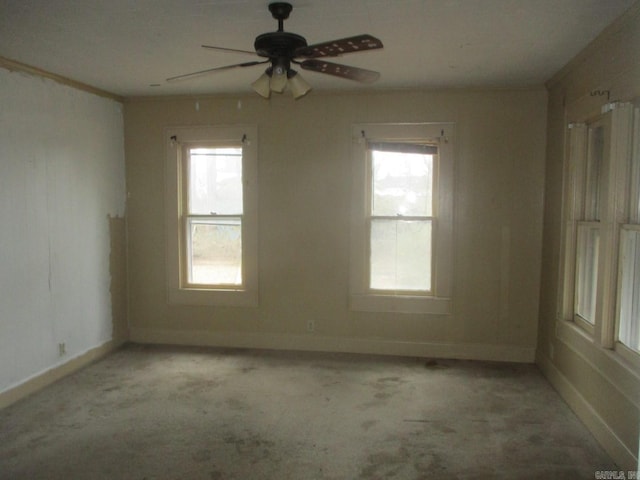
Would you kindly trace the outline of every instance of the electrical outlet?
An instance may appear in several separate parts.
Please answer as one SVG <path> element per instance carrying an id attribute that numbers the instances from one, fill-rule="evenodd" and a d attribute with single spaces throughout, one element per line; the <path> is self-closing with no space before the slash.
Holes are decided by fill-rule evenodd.
<path id="1" fill-rule="evenodd" d="M 313 320 L 309 320 L 308 322 L 307 320 L 307 331 L 310 332 L 314 332 L 315 328 L 315 323 Z"/>
<path id="2" fill-rule="evenodd" d="M 62 356 L 66 354 L 66 344 L 63 342 L 58 344 L 58 350 L 59 356 Z"/>

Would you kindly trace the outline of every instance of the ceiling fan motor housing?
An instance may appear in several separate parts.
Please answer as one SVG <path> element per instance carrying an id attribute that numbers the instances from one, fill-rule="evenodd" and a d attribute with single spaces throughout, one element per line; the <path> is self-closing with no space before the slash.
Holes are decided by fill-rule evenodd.
<path id="1" fill-rule="evenodd" d="M 295 51 L 300 48 L 306 47 L 307 43 L 304 37 L 293 33 L 285 32 L 269 32 L 258 36 L 255 41 L 254 45 L 256 52 L 259 56 L 268 58 L 272 60 L 272 64 L 274 68 L 281 67 L 285 72 L 289 69 L 290 61 L 295 55 Z"/>
<path id="2" fill-rule="evenodd" d="M 269 32 L 260 35 L 255 39 L 254 46 L 257 54 L 263 57 L 274 58 L 284 56 L 292 58 L 296 55 L 294 53 L 297 49 L 308 46 L 305 38 L 294 33 L 286 32 Z"/>

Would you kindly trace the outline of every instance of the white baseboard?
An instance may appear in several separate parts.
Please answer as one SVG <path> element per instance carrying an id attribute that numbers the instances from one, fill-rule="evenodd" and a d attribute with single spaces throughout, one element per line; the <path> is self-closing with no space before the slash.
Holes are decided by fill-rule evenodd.
<path id="1" fill-rule="evenodd" d="M 550 359 L 543 355 L 538 355 L 536 361 L 543 373 L 552 385 L 575 413 L 586 426 L 605 450 L 622 470 L 635 471 L 639 463 L 635 453 L 628 448 L 598 413 L 584 397 L 553 363 Z"/>
<path id="2" fill-rule="evenodd" d="M 40 390 L 60 379 L 100 359 L 118 348 L 122 345 L 122 341 L 111 340 L 84 353 L 71 359 L 65 363 L 54 367 L 30 378 L 18 385 L 0 393 L 0 409 L 4 408 L 19 400 Z"/>
<path id="3" fill-rule="evenodd" d="M 458 344 L 393 341 L 381 339 L 363 339 L 344 337 L 330 337 L 313 334 L 304 335 L 280 334 L 267 334 L 230 332 L 184 331 L 134 328 L 130 329 L 130 341 L 138 343 L 244 348 L 352 353 L 441 358 L 533 363 L 535 359 L 535 347 L 527 347 L 483 344 Z"/>

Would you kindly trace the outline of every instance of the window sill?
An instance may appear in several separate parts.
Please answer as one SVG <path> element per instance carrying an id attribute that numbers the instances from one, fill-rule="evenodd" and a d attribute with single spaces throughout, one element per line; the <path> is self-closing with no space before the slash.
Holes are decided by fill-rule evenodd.
<path id="1" fill-rule="evenodd" d="M 632 391 L 633 394 L 626 393 L 631 398 L 638 398 L 637 394 L 640 387 L 636 382 L 640 379 L 640 363 L 635 353 L 617 341 L 614 349 L 609 349 L 597 344 L 591 336 L 572 321 L 559 319 L 556 323 L 556 338 L 580 356 L 604 377 L 608 379 L 617 385 L 624 385 L 621 389 L 626 392 Z M 629 375 L 636 380 L 629 381 Z"/>
<path id="2" fill-rule="evenodd" d="M 620 342 L 616 342 L 614 348 L 614 352 L 627 362 L 631 367 L 635 371 L 640 375 L 640 353 L 628 347 Z"/>
<path id="3" fill-rule="evenodd" d="M 171 287 L 168 292 L 168 299 L 170 304 L 187 305 L 217 306 L 240 307 L 258 307 L 258 293 L 250 290 L 218 289 L 186 288 L 176 289 Z"/>
<path id="4" fill-rule="evenodd" d="M 376 294 L 354 294 L 350 296 L 350 309 L 354 311 L 381 312 L 447 315 L 451 313 L 451 306 L 452 302 L 450 298 L 437 297 L 415 296 L 384 295 Z"/>
<path id="5" fill-rule="evenodd" d="M 579 328 L 580 328 L 590 336 L 593 337 L 595 328 L 594 324 L 591 323 L 579 315 L 577 314 L 575 315 L 574 316 L 574 324 Z"/>

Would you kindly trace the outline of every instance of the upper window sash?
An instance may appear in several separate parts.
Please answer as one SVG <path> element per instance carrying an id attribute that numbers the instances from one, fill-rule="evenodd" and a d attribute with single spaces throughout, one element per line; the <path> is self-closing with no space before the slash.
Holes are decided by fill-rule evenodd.
<path id="1" fill-rule="evenodd" d="M 186 206 L 184 213 L 188 215 L 242 215 L 244 194 L 243 181 L 243 154 L 244 149 L 240 139 L 233 142 L 229 141 L 222 143 L 184 143 L 182 156 L 183 162 L 184 179 L 183 186 L 184 194 L 182 200 Z M 224 178 L 226 185 L 217 185 L 219 176 Z M 217 166 L 218 160 L 221 165 Z M 214 164 L 212 169 L 212 159 Z"/>
<path id="2" fill-rule="evenodd" d="M 584 183 L 582 195 L 583 207 L 583 219 L 587 221 L 599 221 L 603 215 L 601 210 L 604 185 L 606 178 L 607 159 L 606 154 L 608 150 L 609 134 L 609 124 L 608 117 L 588 126 L 587 141 L 587 150 L 586 163 L 584 171 Z"/>
<path id="3" fill-rule="evenodd" d="M 633 116 L 633 129 L 632 134 L 633 138 L 631 160 L 629 199 L 629 222 L 633 224 L 640 224 L 640 107 L 635 106 Z"/>

